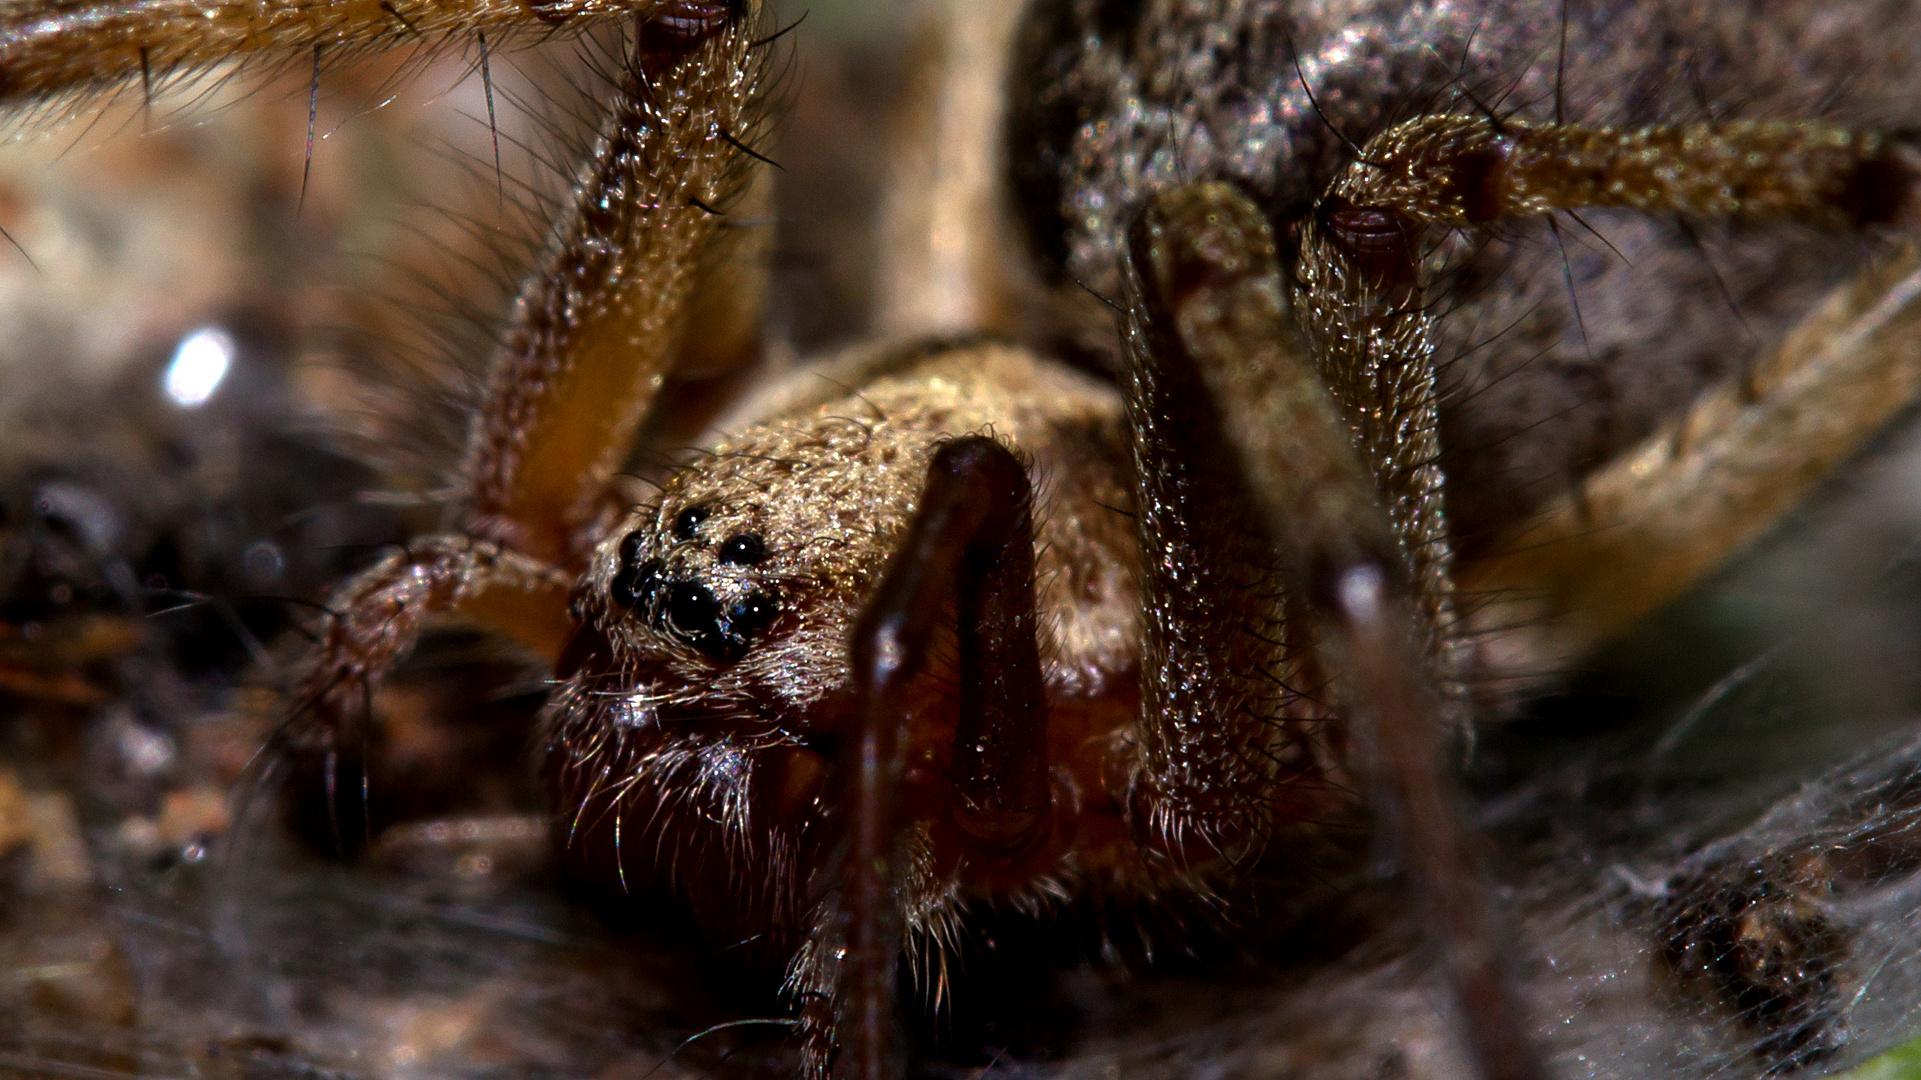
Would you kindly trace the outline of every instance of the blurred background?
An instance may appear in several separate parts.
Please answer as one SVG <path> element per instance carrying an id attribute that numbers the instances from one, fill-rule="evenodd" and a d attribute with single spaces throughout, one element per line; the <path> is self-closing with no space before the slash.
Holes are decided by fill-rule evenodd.
<path id="1" fill-rule="evenodd" d="M 317 852 L 312 810 L 283 812 L 284 769 L 262 756 L 324 587 L 439 519 L 436 496 L 491 336 L 558 190 L 542 158 L 573 140 L 577 50 L 559 42 L 492 54 L 483 81 L 476 50 L 388 56 L 308 71 L 215 79 L 19 123 L 0 155 L 0 260 L 0 1074 L 53 1077 L 649 1077 L 792 1074 L 769 974 L 686 949 L 673 929 L 600 918 L 551 880 L 529 736 L 544 673 L 508 648 L 457 626 L 435 629 L 379 697 L 384 736 L 369 850 L 344 864 Z M 1850 1067 L 1914 1034 L 1921 995 L 1916 695 L 1921 689 L 1921 431 L 1892 431 L 1761 549 L 1601 657 L 1514 723 L 1483 731 L 1471 765 L 1477 820 L 1497 859 L 1524 983 L 1563 1075 L 1741 1076 Z M 1358 857 L 1263 869 L 1226 912 L 1070 910 L 1042 923 L 983 911 L 963 952 L 959 1002 L 916 1023 L 928 1070 L 942 1076 L 1450 1076 L 1465 1069 L 1418 926 L 1390 880 L 1393 852 L 1363 845 Z M 779 121 L 763 151 L 780 163 L 762 212 L 736 214 L 742 264 L 770 251 L 764 329 L 672 388 L 696 418 L 741 384 L 867 334 L 940 329 L 946 314 L 897 277 L 904 241 L 887 195 L 924 169 L 953 9 L 831 0 L 785 11 Z M 656 431 L 655 455 L 693 434 Z"/>

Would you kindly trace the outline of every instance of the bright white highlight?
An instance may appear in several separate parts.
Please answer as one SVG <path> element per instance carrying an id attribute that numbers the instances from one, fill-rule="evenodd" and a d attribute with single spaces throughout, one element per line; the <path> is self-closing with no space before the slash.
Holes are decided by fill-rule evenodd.
<path id="1" fill-rule="evenodd" d="M 237 351 L 235 340 L 223 330 L 213 327 L 205 327 L 192 332 L 181 339 L 162 380 L 165 393 L 182 408 L 195 408 L 205 403 L 215 392 L 227 374 Z"/>

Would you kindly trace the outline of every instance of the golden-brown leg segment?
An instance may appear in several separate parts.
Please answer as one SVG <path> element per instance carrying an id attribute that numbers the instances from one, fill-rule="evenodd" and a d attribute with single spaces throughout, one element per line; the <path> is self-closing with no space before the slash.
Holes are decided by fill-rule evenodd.
<path id="1" fill-rule="evenodd" d="M 601 508 L 603 494 L 674 355 L 673 340 L 701 255 L 727 202 L 743 187 L 752 159 L 735 144 L 753 135 L 758 71 L 752 17 L 742 16 L 706 36 L 687 37 L 684 26 L 641 26 L 592 154 L 582 166 L 573 205 L 561 218 L 540 269 L 516 304 L 512 325 L 490 376 L 487 396 L 471 432 L 461 478 L 465 485 L 461 530 L 544 565 L 563 567 L 592 539 L 581 534 Z M 542 609 L 491 600 L 493 592 L 469 589 L 459 596 L 502 622 L 501 628 L 551 652 L 553 618 Z M 357 581 L 342 594 L 350 600 L 365 590 Z"/>
<path id="2" fill-rule="evenodd" d="M 881 210 L 880 263 L 874 276 L 878 294 L 874 326 L 884 335 L 895 337 L 1013 332 L 1020 326 L 1018 237 L 1011 234 L 1002 162 L 1003 87 L 1013 33 L 1026 4 L 1018 0 L 920 0 L 909 80 L 892 145 L 893 181 Z"/>
<path id="3" fill-rule="evenodd" d="M 1424 650 L 1449 699 L 1459 699 L 1454 683 L 1460 667 L 1454 655 L 1452 554 L 1439 461 L 1439 416 L 1432 323 L 1418 276 L 1419 233 L 1389 214 L 1332 200 L 1303 224 L 1293 309 L 1313 349 L 1322 381 L 1351 429 L 1360 457 L 1376 480 L 1423 614 Z"/>
<path id="4" fill-rule="evenodd" d="M 68 92 L 100 92 L 140 80 L 150 88 L 155 81 L 192 74 L 231 60 L 298 61 L 375 49 L 439 43 L 478 32 L 500 45 L 516 34 L 567 32 L 620 16 L 671 17 L 691 24 L 720 22 L 727 8 L 720 0 L 282 0 L 18 0 L 0 9 L 0 98 L 36 99 Z"/>
<path id="5" fill-rule="evenodd" d="M 584 551 L 608 481 L 626 456 L 635 430 L 670 367 L 683 312 L 704 250 L 736 195 L 744 188 L 753 160 L 743 149 L 758 133 L 757 93 L 761 69 L 754 36 L 757 19 L 743 15 L 708 37 L 697 40 L 643 25 L 589 162 L 583 167 L 573 205 L 558 226 L 542 264 L 517 302 L 513 324 L 488 382 L 487 397 L 471 431 L 464 471 L 464 531 L 493 538 L 537 558 L 561 564 Z"/>
<path id="6" fill-rule="evenodd" d="M 1213 410 L 1270 540 L 1287 568 L 1286 581 L 1327 631 L 1340 702 L 1407 861 L 1411 879 L 1434 914 L 1437 940 L 1444 948 L 1472 1048 L 1486 1078 L 1529 1080 L 1543 1076 L 1496 949 L 1478 864 L 1460 819 L 1446 764 L 1444 725 L 1430 665 L 1437 633 L 1423 616 L 1421 570 L 1432 562 L 1408 556 L 1421 515 L 1394 519 L 1384 504 L 1407 503 L 1406 473 L 1369 471 L 1369 456 L 1400 451 L 1390 432 L 1372 441 L 1349 426 L 1359 402 L 1338 409 L 1290 316 L 1271 232 L 1257 207 L 1229 186 L 1213 184 L 1176 188 L 1159 195 L 1129 239 L 1139 298 L 1133 321 L 1162 324 L 1155 364 L 1164 369 L 1191 369 Z M 1431 398 L 1431 379 L 1417 373 L 1411 383 Z"/>
<path id="7" fill-rule="evenodd" d="M 1912 223 L 1921 209 L 1915 184 L 1921 156 L 1910 141 L 1818 123 L 1735 122 L 1626 130 L 1539 125 L 1474 117 L 1436 116 L 1403 123 L 1371 139 L 1329 192 L 1327 204 L 1402 215 L 1404 224 L 1466 226 L 1583 207 L 1610 206 L 1711 217 L 1790 218 L 1830 228 Z"/>
<path id="8" fill-rule="evenodd" d="M 1316 607 L 1331 607 L 1334 598 L 1324 586 L 1349 566 L 1374 563 L 1400 565 L 1400 542 L 1382 509 L 1376 476 L 1366 468 L 1293 320 L 1270 228 L 1247 197 L 1225 184 L 1201 184 L 1172 189 L 1157 196 L 1131 237 L 1131 258 L 1146 288 L 1142 301 L 1148 318 L 1169 328 L 1160 365 L 1189 367 L 1216 415 L 1263 524 L 1282 554 L 1290 585 L 1323 594 L 1306 598 Z"/>
<path id="9" fill-rule="evenodd" d="M 1921 399 L 1921 256 L 1910 246 L 1846 284 L 1790 333 L 1778 349 L 1740 381 L 1713 391 L 1683 416 L 1496 540 L 1487 556 L 1461 568 L 1457 581 L 1472 605 L 1466 619 L 1482 665 L 1503 675 L 1513 693 L 1563 672 L 1581 656 L 1678 595 L 1762 534 L 1892 419 Z"/>

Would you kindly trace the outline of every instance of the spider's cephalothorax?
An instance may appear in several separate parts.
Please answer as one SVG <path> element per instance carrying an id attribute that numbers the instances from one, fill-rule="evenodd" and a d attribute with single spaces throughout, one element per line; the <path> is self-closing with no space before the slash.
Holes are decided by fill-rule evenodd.
<path id="1" fill-rule="evenodd" d="M 957 739 L 978 665 L 953 598 L 936 596 L 926 659 L 901 695 L 902 802 L 915 832 L 911 878 L 901 885 L 921 930 L 955 917 L 969 895 L 1033 906 L 1088 890 L 1146 895 L 1181 875 L 1204 875 L 1222 855 L 1249 852 L 1250 832 L 1169 846 L 1143 817 L 1139 676 L 1142 660 L 1139 559 L 1122 402 L 1112 388 L 1005 346 L 980 345 L 907 359 L 851 397 L 763 420 L 676 474 L 655 504 L 628 515 L 601 545 L 575 607 L 582 626 L 561 663 L 562 689 L 551 711 L 548 767 L 558 806 L 578 808 L 559 824 L 584 866 L 599 876 L 676 886 L 719 938 L 782 927 L 790 940 L 801 928 L 805 877 L 831 855 L 829 775 L 855 730 L 848 712 L 849 655 L 844 647 L 914 520 L 931 463 L 976 454 L 1014 463 L 1034 497 L 1018 509 L 1031 516 L 1032 610 L 1019 616 L 1038 680 L 1023 708 L 1046 710 L 1034 767 L 1045 780 L 1038 801 L 1016 813 L 967 801 L 971 754 L 1028 754 L 1027 748 Z M 1265 698 L 1245 701 L 1272 721 L 1257 755 L 1285 764 L 1295 782 L 1259 819 L 1326 819 L 1343 800 L 1324 782 L 1331 749 L 1310 734 L 1316 708 L 1285 689 L 1288 671 L 1274 671 Z M 1235 568 L 1252 584 L 1272 570 Z"/>
<path id="2" fill-rule="evenodd" d="M 962 147 L 1016 146 L 1014 180 L 1043 257 L 1105 298 L 1120 316 L 1079 359 L 1112 362 L 1098 379 L 1048 356 L 1086 326 L 1049 327 L 1019 343 L 969 334 L 861 349 L 772 387 L 637 509 L 615 481 L 677 365 L 758 301 L 712 254 L 731 211 L 753 202 L 772 28 L 757 5 L 688 2 L 517 6 L 395 0 L 367 5 L 245 4 L 175 40 L 156 33 L 203 14 L 55 3 L 0 17 L 0 87 L 38 95 L 186 69 L 232 49 L 320 61 L 324 48 L 462 28 L 485 30 L 631 19 L 611 51 L 597 131 L 502 332 L 442 533 L 391 554 L 334 592 L 324 636 L 294 695 L 284 748 L 342 791 L 374 688 L 433 613 L 459 613 L 520 639 L 555 664 L 544 739 L 555 832 L 576 872 L 624 893 L 683 898 L 715 939 L 784 956 L 809 1075 L 884 1080 L 901 1075 L 896 967 L 912 941 L 939 941 L 976 900 L 1031 911 L 1066 897 L 1207 894 L 1289 832 L 1340 819 L 1371 790 L 1441 947 L 1475 1066 L 1491 1080 L 1542 1076 L 1449 787 L 1449 740 L 1501 680 L 1523 684 L 1658 604 L 1750 538 L 1917 392 L 1911 255 L 1863 271 L 1744 378 L 1560 502 L 1493 500 L 1447 441 L 1439 350 L 1460 336 L 1433 284 L 1533 273 L 1541 259 L 1481 241 L 1593 209 L 1621 218 L 1793 223 L 1808 237 L 1916 224 L 1921 154 L 1884 125 L 1643 117 L 1627 103 L 1570 121 L 1557 82 L 1567 54 L 1605 36 L 1564 9 L 1558 36 L 1518 5 L 1361 5 L 1040 3 L 1029 19 L 1007 127 Z M 971 158 L 961 188 L 927 187 L 928 260 L 970 247 L 949 210 L 992 206 L 999 178 Z M 921 277 L 1007 300 L 1019 275 L 972 264 Z M 1482 83 L 1509 77 L 1541 93 L 1506 111 Z M 1476 535 L 1462 536 L 1450 503 L 1465 490 Z M 1650 7 L 1666 27 L 1694 9 Z M 1560 65 L 1534 59 L 1558 39 Z"/>

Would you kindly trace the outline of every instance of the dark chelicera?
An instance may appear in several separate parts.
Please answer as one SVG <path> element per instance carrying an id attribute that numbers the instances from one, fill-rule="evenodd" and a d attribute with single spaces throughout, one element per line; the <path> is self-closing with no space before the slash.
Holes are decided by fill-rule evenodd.
<path id="1" fill-rule="evenodd" d="M 779 610 L 778 600 L 766 590 L 754 589 L 730 603 L 724 603 L 708 585 L 694 579 L 668 580 L 663 577 L 664 563 L 658 558 L 640 559 L 646 547 L 646 533 L 638 530 L 624 537 L 619 547 L 619 564 L 609 586 L 611 599 L 657 629 L 668 633 L 719 663 L 732 663 L 744 656 L 758 634 L 772 622 Z M 766 559 L 765 543 L 755 534 L 742 533 L 730 538 L 723 546 L 718 561 L 728 565 L 754 565 Z M 698 505 L 679 512 L 672 524 L 672 534 L 680 540 L 692 540 L 711 510 Z"/>

